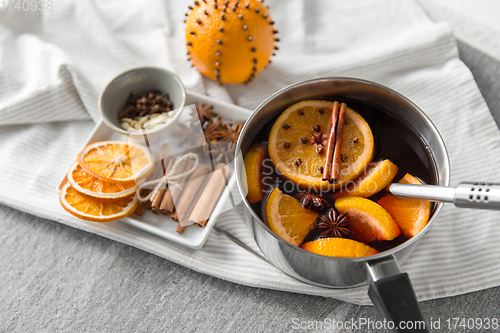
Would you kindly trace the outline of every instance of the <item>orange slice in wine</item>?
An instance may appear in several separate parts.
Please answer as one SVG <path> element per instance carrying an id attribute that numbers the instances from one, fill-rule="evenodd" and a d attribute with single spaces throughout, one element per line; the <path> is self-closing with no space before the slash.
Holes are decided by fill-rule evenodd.
<path id="1" fill-rule="evenodd" d="M 371 160 L 373 156 L 374 142 L 372 131 L 364 119 L 358 113 L 347 107 L 344 121 L 341 151 L 342 160 L 340 164 L 339 181 L 335 184 L 331 184 L 327 181 L 322 180 L 322 171 L 325 163 L 326 147 L 318 149 L 321 145 L 326 146 L 326 135 L 329 130 L 329 126 L 333 105 L 332 101 L 310 100 L 305 100 L 288 107 L 276 120 L 270 132 L 268 145 L 270 157 L 276 167 L 284 176 L 300 186 L 310 191 L 329 190 L 339 188 L 349 181 L 359 176 Z"/>
<path id="2" fill-rule="evenodd" d="M 333 198 L 335 199 L 342 196 L 357 196 L 367 198 L 377 193 L 385 188 L 392 180 L 396 175 L 398 171 L 398 167 L 388 159 L 378 162 L 371 162 L 367 167 L 363 174 L 355 181 L 351 184 L 347 184 L 346 188 L 333 194 Z"/>
<path id="3" fill-rule="evenodd" d="M 246 154 L 244 158 L 244 162 L 246 178 L 247 191 L 247 199 L 250 204 L 256 203 L 263 200 L 264 194 L 264 187 L 262 182 L 261 173 L 262 164 L 267 152 L 267 145 L 263 144 L 257 144 L 250 149 Z"/>
<path id="4" fill-rule="evenodd" d="M 405 198 L 401 198 L 391 194 L 387 194 L 377 202 L 388 211 L 392 216 L 401 229 L 404 235 L 409 238 L 413 237 L 423 229 L 429 220 L 430 212 L 430 202 L 428 201 Z M 415 184 L 423 185 L 421 182 L 410 174 L 406 174 L 398 183 Z"/>
<path id="5" fill-rule="evenodd" d="M 283 239 L 294 245 L 298 246 L 302 243 L 309 232 L 314 226 L 318 214 L 302 207 L 301 203 L 293 197 L 285 194 L 277 187 L 273 189 L 268 198 L 265 205 L 265 215 L 267 224 L 273 232 Z"/>
<path id="6" fill-rule="evenodd" d="M 337 257 L 360 257 L 369 256 L 378 253 L 377 250 L 367 245 L 357 241 L 349 239 L 341 238 L 323 238 L 312 241 L 304 243 L 301 247 L 306 250 L 314 253 L 326 256 Z"/>
<path id="7" fill-rule="evenodd" d="M 350 230 L 353 226 L 357 226 L 357 230 L 352 230 L 355 232 L 361 233 L 360 237 L 372 238 L 371 232 L 377 240 L 391 240 L 400 235 L 400 229 L 390 214 L 380 205 L 368 199 L 360 197 L 340 197 L 335 202 L 335 207 L 340 214 L 347 213 L 350 224 Z M 368 226 L 363 227 L 363 223 Z"/>

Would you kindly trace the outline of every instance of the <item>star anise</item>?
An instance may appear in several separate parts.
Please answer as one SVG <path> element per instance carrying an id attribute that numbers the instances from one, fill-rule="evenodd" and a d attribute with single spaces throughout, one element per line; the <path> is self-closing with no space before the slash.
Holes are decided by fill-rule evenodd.
<path id="1" fill-rule="evenodd" d="M 312 194 L 308 192 L 303 192 L 305 193 L 300 193 L 296 194 L 296 197 L 301 203 L 304 208 L 317 212 L 321 212 L 330 207 L 328 203 L 325 199 L 318 195 Z"/>
<path id="2" fill-rule="evenodd" d="M 225 142 L 229 142 L 236 143 L 238 139 L 240 133 L 244 123 L 240 123 L 233 120 L 233 124 L 227 123 L 223 125 L 220 126 L 218 131 L 213 132 L 213 136 L 218 138 L 220 141 Z"/>
<path id="3" fill-rule="evenodd" d="M 312 132 L 309 141 L 311 145 L 315 145 L 320 146 L 318 145 L 326 146 L 327 136 L 327 135 L 321 133 L 323 132 Z"/>
<path id="4" fill-rule="evenodd" d="M 339 215 L 339 213 L 333 208 L 328 210 L 326 214 L 318 216 L 317 225 L 317 229 L 321 230 L 320 236 L 321 238 L 334 237 L 341 238 L 348 235 L 352 233 L 348 227 L 349 223 L 347 217 L 347 213 Z"/>
<path id="5" fill-rule="evenodd" d="M 219 117 L 217 121 L 214 123 L 210 121 L 205 127 L 204 130 L 204 134 L 207 142 L 214 142 L 219 140 L 219 135 L 218 137 L 217 133 L 220 129 L 222 122 L 222 117 Z"/>
<path id="6" fill-rule="evenodd" d="M 207 144 L 205 136 L 203 133 L 196 133 L 193 137 L 194 147 L 207 146 Z"/>
<path id="7" fill-rule="evenodd" d="M 214 163 L 221 163 L 229 164 L 234 158 L 234 153 L 236 145 L 234 143 L 218 142 L 211 142 L 210 145 L 210 153 L 212 156 Z"/>
<path id="8" fill-rule="evenodd" d="M 192 125 L 194 124 L 187 125 L 180 123 L 178 124 L 180 128 L 172 134 L 180 137 L 178 142 L 179 146 L 189 142 L 192 143 L 194 138 L 196 137 L 196 135 L 200 133 L 199 125 Z"/>
<path id="9" fill-rule="evenodd" d="M 213 105 L 205 105 L 201 102 L 200 101 L 196 107 L 196 113 L 193 112 L 191 115 L 192 119 L 191 117 L 190 123 L 193 124 L 197 121 L 199 120 L 202 127 L 207 121 L 212 123 L 213 119 L 213 118 L 217 116 L 217 113 L 213 111 Z"/>
<path id="10" fill-rule="evenodd" d="M 194 143 L 194 147 L 203 147 L 203 151 L 206 157 L 207 155 L 208 157 L 210 148 L 209 144 L 212 142 L 217 142 L 218 138 L 213 133 L 219 130 L 219 129 L 221 127 L 222 119 L 220 116 L 218 121 L 214 123 L 210 122 L 204 128 L 202 133 L 194 133 L 192 139 Z M 196 124 L 191 126 L 197 126 Z"/>

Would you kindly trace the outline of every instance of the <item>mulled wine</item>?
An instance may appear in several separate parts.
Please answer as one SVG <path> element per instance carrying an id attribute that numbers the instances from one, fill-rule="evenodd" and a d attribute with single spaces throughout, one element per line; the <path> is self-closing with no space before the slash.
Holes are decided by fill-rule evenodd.
<path id="1" fill-rule="evenodd" d="M 254 211 L 279 236 L 298 246 L 322 238 L 344 238 L 363 243 L 378 251 L 383 251 L 398 245 L 411 237 L 425 226 L 433 207 L 427 201 L 419 207 L 420 221 L 411 221 L 415 208 L 421 201 L 395 198 L 384 189 L 388 182 L 407 182 L 437 184 L 437 176 L 433 159 L 424 141 L 408 123 L 380 107 L 348 100 L 337 100 L 340 104 L 345 103 L 348 107 L 343 125 L 343 142 L 339 144 L 346 153 L 342 153 L 340 162 L 348 166 L 341 171 L 346 171 L 362 158 L 367 158 L 363 171 L 350 179 L 348 174 L 343 183 L 333 187 L 324 181 L 326 187 L 305 186 L 309 179 L 312 185 L 316 179 L 321 182 L 324 161 L 329 149 L 333 150 L 328 140 L 329 120 L 333 119 L 331 101 L 304 101 L 291 106 L 266 123 L 257 131 L 250 150 L 245 157 L 249 193 L 247 197 Z M 376 191 L 363 194 L 355 187 L 371 176 L 375 180 Z M 301 221 L 295 221 L 294 216 L 308 222 L 308 226 L 300 225 Z M 393 220 L 398 224 L 393 226 L 386 223 L 384 219 Z M 383 168 L 381 164 L 393 166 L 391 170 Z M 258 184 L 251 179 L 257 172 Z M 422 214 L 427 214 L 426 220 L 422 222 Z M 338 256 L 358 256 L 350 253 Z M 421 224 L 408 227 L 409 223 Z M 256 163 L 260 167 L 251 169 Z M 302 237 L 296 237 L 302 232 Z M 365 255 L 373 254 L 367 251 Z"/>

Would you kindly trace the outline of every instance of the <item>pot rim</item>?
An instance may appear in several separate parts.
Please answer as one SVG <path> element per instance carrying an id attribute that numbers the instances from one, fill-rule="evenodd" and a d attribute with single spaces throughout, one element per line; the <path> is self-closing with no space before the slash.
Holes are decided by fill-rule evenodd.
<path id="1" fill-rule="evenodd" d="M 315 82 L 328 81 L 328 82 L 340 80 L 354 82 L 371 85 L 380 88 L 401 99 L 421 115 L 426 122 L 428 127 L 437 133 L 440 140 L 439 144 L 443 147 L 446 158 L 444 168 L 444 179 L 438 178 L 438 184 L 442 186 L 449 186 L 450 180 L 450 161 L 448 152 L 446 145 L 442 136 L 438 129 L 424 111 L 409 99 L 395 90 L 381 84 L 364 79 L 349 77 L 333 76 L 331 77 L 323 77 L 304 80 L 285 87 L 275 92 L 257 106 L 245 123 L 242 129 L 236 145 L 236 151 L 242 154 L 241 147 L 243 135 L 248 129 L 251 121 L 265 105 L 278 96 L 298 86 Z M 340 257 L 332 257 L 321 255 L 307 251 L 299 247 L 295 246 L 284 240 L 273 232 L 267 225 L 254 211 L 247 200 L 241 177 L 241 171 L 244 167 L 243 158 L 235 158 L 235 170 L 238 189 L 246 208 L 265 230 L 278 240 L 281 245 L 288 246 L 311 256 L 339 262 L 360 262 L 373 261 L 390 256 L 418 241 L 429 229 L 438 216 L 443 207 L 444 202 L 438 202 L 426 226 L 415 236 L 392 248 L 370 256 L 348 258 Z M 431 150 L 431 156 L 434 160 L 434 156 Z"/>

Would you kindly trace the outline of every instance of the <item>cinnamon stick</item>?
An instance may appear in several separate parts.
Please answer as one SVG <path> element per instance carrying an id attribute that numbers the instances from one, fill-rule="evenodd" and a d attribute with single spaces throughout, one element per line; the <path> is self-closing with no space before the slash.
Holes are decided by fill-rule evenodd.
<path id="1" fill-rule="evenodd" d="M 166 183 L 165 188 L 160 188 L 156 193 L 151 199 L 151 209 L 154 213 L 159 214 L 160 212 L 160 205 L 166 191 L 167 191 L 167 187 L 168 185 Z M 166 159 L 162 160 L 162 167 L 163 175 L 165 175 L 169 173 L 173 166 L 174 162 L 174 158 L 170 156 L 169 155 Z"/>
<path id="2" fill-rule="evenodd" d="M 216 167 L 214 172 L 210 176 L 205 187 L 201 193 L 197 203 L 190 215 L 188 221 L 191 223 L 196 223 L 202 227 L 205 227 L 226 185 L 226 181 L 230 171 L 229 166 L 223 163 L 219 163 Z"/>
<path id="3" fill-rule="evenodd" d="M 160 162 L 156 167 L 152 177 L 149 179 L 156 179 L 160 177 L 164 174 L 165 174 L 165 164 L 167 157 L 169 157 L 168 153 L 170 148 L 170 144 L 168 143 L 164 143 L 166 144 L 163 144 L 158 155 L 158 158 Z M 153 189 L 148 189 L 151 190 Z"/>
<path id="4" fill-rule="evenodd" d="M 204 165 L 200 164 L 195 170 L 190 177 L 189 180 L 181 193 L 175 203 L 176 211 L 181 226 L 188 226 L 188 221 L 189 215 L 197 204 L 200 196 L 208 178 L 210 178 L 206 176 L 209 175 L 211 170 Z"/>
<path id="5" fill-rule="evenodd" d="M 159 167 L 157 166 L 151 176 L 146 180 L 156 179 L 160 177 L 161 175 L 165 173 L 164 160 L 167 158 L 170 147 L 170 143 L 164 143 L 161 148 L 158 156 L 161 162 L 161 166 Z M 140 202 L 138 206 L 135 211 L 135 213 L 141 216 L 144 214 L 145 209 L 151 205 L 152 201 L 150 200 L 144 202 Z M 142 189 L 140 195 L 144 196 L 148 195 L 153 189 Z"/>
<path id="6" fill-rule="evenodd" d="M 203 165 L 199 165 L 190 177 L 188 183 L 185 187 L 175 205 L 175 211 L 169 216 L 175 221 L 180 222 L 175 232 L 182 234 L 188 224 L 187 218 L 197 204 L 199 198 L 207 182 L 207 177 L 210 173 L 210 169 Z"/>
<path id="7" fill-rule="evenodd" d="M 173 212 L 167 213 L 175 222 L 180 222 L 176 229 L 176 233 L 182 234 L 189 223 L 188 217 L 199 204 L 198 201 L 205 189 L 211 176 L 210 171 L 206 166 L 200 164 L 189 178 L 189 180 L 182 191 L 178 200 L 174 200 L 175 193 L 171 193 L 173 201 L 175 201 L 175 208 Z"/>
<path id="8" fill-rule="evenodd" d="M 326 149 L 326 154 L 322 180 L 331 182 L 332 166 L 334 154 L 336 135 L 336 129 L 338 121 L 339 113 L 339 104 L 336 100 L 333 105 L 332 113 L 330 119 L 329 130 Z"/>
<path id="9" fill-rule="evenodd" d="M 177 232 L 180 234 L 182 234 L 184 231 L 186 227 L 185 226 L 181 226 L 180 223 L 176 229 L 176 233 Z"/>
<path id="10" fill-rule="evenodd" d="M 169 186 L 165 192 L 162 199 L 159 208 L 160 212 L 164 213 L 168 215 L 172 214 L 174 212 L 175 206 L 174 202 L 174 198 L 177 198 L 182 191 L 184 187 L 187 180 L 189 179 L 190 175 L 185 176 L 180 178 L 176 180 L 176 186 Z M 191 169 L 194 164 L 194 162 L 191 158 L 182 162 L 182 165 L 179 166 L 178 170 L 181 170 L 181 172 Z"/>
<path id="11" fill-rule="evenodd" d="M 334 151 L 332 167 L 332 171 L 331 175 L 330 182 L 337 183 L 339 178 L 340 167 L 341 151 L 343 131 L 344 122 L 346 109 L 347 109 L 347 105 L 343 102 L 340 106 L 340 109 L 337 124 L 336 133 L 336 137 Z"/>
<path id="12" fill-rule="evenodd" d="M 140 216 L 142 216 L 144 213 L 150 202 L 149 200 L 144 202 L 139 202 L 139 203 L 134 213 Z M 151 190 L 149 189 L 142 189 L 140 192 L 141 196 L 143 196 L 143 197 L 150 193 Z"/>

